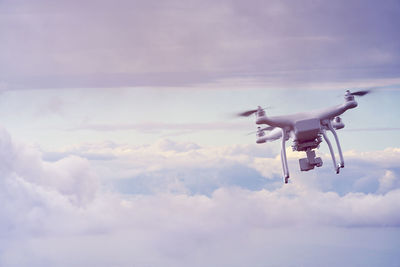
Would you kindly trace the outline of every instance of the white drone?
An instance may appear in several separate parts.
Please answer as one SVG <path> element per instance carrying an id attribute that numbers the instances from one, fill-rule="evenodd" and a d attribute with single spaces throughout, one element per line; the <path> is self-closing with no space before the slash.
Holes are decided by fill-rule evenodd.
<path id="1" fill-rule="evenodd" d="M 320 110 L 313 111 L 282 116 L 267 117 L 264 110 L 259 105 L 257 109 L 248 111 L 238 114 L 241 116 L 249 116 L 256 113 L 256 124 L 265 124 L 269 126 L 264 128 L 259 127 L 256 134 L 257 138 L 257 143 L 264 143 L 282 138 L 281 157 L 284 178 L 284 182 L 288 184 L 289 174 L 287 161 L 285 144 L 289 137 L 293 136 L 293 143 L 292 147 L 294 151 L 305 151 L 308 157 L 299 159 L 300 171 L 308 171 L 317 167 L 321 167 L 323 163 L 320 157 L 316 157 L 314 149 L 319 148 L 319 145 L 322 141 L 321 134 L 328 145 L 332 159 L 335 172 L 339 174 L 340 168 L 344 168 L 344 162 L 341 147 L 335 130 L 344 128 L 344 124 L 339 116 L 349 109 L 357 107 L 358 103 L 355 101 L 354 96 L 363 96 L 369 93 L 369 90 L 353 92 L 347 90 L 344 97 L 345 101 L 343 104 Z M 327 129 L 331 131 L 335 139 L 341 164 L 337 164 L 331 143 L 326 133 Z M 265 135 L 266 130 L 271 132 Z"/>

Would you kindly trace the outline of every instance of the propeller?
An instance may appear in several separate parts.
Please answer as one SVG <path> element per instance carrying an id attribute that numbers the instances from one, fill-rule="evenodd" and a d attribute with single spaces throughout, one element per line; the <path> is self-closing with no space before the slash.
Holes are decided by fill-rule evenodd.
<path id="1" fill-rule="evenodd" d="M 267 126 L 269 127 L 265 127 L 259 130 L 265 130 L 270 131 L 274 129 L 275 128 L 277 127 L 271 126 Z"/>
<path id="2" fill-rule="evenodd" d="M 277 127 L 269 126 L 267 127 L 265 127 L 261 129 L 259 129 L 256 131 L 251 132 L 246 135 L 250 135 L 255 133 L 261 130 L 262 131 L 266 130 L 269 131 L 270 131 L 276 128 Z"/>
<path id="3" fill-rule="evenodd" d="M 257 112 L 259 110 L 257 109 L 251 109 L 253 110 L 248 110 L 237 114 L 237 116 L 246 117 L 247 117 Z M 265 107 L 263 108 L 261 109 L 263 110 L 272 108 L 270 107 Z"/>
<path id="4" fill-rule="evenodd" d="M 243 112 L 237 114 L 238 116 L 247 117 L 255 113 L 255 111 L 256 113 L 258 109 L 253 109 L 255 110 L 250 110 Z"/>
<path id="5" fill-rule="evenodd" d="M 371 90 L 360 90 L 362 91 L 351 92 L 350 94 L 354 96 L 363 96 L 367 94 L 371 93 Z"/>

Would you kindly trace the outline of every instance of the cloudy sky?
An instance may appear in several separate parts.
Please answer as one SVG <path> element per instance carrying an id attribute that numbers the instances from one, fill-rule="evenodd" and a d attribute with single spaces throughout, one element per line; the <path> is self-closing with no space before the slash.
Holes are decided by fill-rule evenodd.
<path id="1" fill-rule="evenodd" d="M 359 0 L 334 1 L 186 0 L 51 1 L 1 0 L 0 5 L 0 199 L 0 266 L 136 266 L 140 267 L 177 266 L 400 266 L 400 79 L 400 2 L 396 0 L 379 1 Z M 287 114 L 339 104 L 346 89 L 372 89 L 372 94 L 358 99 L 359 107 L 345 113 L 342 117 L 346 126 L 340 133 L 346 165 L 339 176 L 333 173 L 326 144 L 317 152 L 325 164 L 321 168 L 305 173 L 299 172 L 298 159 L 304 155 L 287 150 L 291 174 L 291 184 L 283 185 L 278 143 L 255 145 L 255 136 L 246 134 L 255 130 L 254 118 L 234 118 L 235 113 L 261 105 L 272 115 Z"/>

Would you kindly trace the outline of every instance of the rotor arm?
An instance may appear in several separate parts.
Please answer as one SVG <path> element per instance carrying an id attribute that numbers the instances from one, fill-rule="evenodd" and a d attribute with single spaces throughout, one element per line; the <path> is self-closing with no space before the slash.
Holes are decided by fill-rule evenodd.
<path id="1" fill-rule="evenodd" d="M 340 144 L 336 131 L 333 127 L 330 119 L 329 121 L 328 119 L 327 126 L 332 133 L 335 139 L 337 146 L 340 159 L 340 167 L 343 168 L 344 168 L 344 160 Z"/>
<path id="2" fill-rule="evenodd" d="M 339 167 L 336 163 L 336 161 L 333 149 L 330 141 L 326 133 L 326 131 L 325 129 L 321 129 L 323 130 L 321 131 L 323 136 L 325 140 L 328 145 L 332 159 L 335 172 L 338 174 L 340 169 L 340 165 Z"/>
<path id="3" fill-rule="evenodd" d="M 322 110 L 318 112 L 319 114 L 317 115 L 321 121 L 324 120 L 333 118 L 341 115 L 349 109 L 353 109 L 353 108 L 357 107 L 358 103 L 353 99 L 354 100 L 349 100 L 344 103 L 340 105 L 335 106 Z"/>

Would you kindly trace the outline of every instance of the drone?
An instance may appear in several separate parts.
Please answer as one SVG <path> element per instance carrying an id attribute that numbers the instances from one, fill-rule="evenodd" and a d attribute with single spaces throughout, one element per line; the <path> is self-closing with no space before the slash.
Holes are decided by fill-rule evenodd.
<path id="1" fill-rule="evenodd" d="M 343 155 L 338 137 L 336 131 L 345 127 L 342 120 L 339 116 L 348 110 L 358 106 L 354 96 L 363 96 L 371 92 L 368 90 L 353 92 L 347 90 L 344 96 L 345 100 L 343 104 L 338 105 L 324 109 L 282 116 L 267 116 L 264 109 L 259 106 L 255 109 L 243 112 L 237 115 L 247 117 L 255 113 L 256 117 L 256 125 L 264 124 L 269 126 L 263 128 L 258 127 L 256 134 L 257 139 L 256 143 L 261 144 L 270 141 L 281 139 L 281 158 L 284 183 L 288 183 L 289 177 L 289 172 L 286 153 L 286 141 L 293 136 L 293 143 L 292 147 L 293 151 L 304 151 L 307 157 L 299 159 L 300 171 L 308 171 L 323 165 L 322 159 L 316 156 L 315 149 L 318 149 L 323 137 L 328 146 L 333 163 L 334 170 L 338 175 L 341 168 L 344 168 L 344 162 Z M 339 163 L 337 163 L 332 145 L 327 135 L 327 131 L 331 132 L 335 139 L 339 156 Z M 266 135 L 265 131 L 269 131 Z"/>

